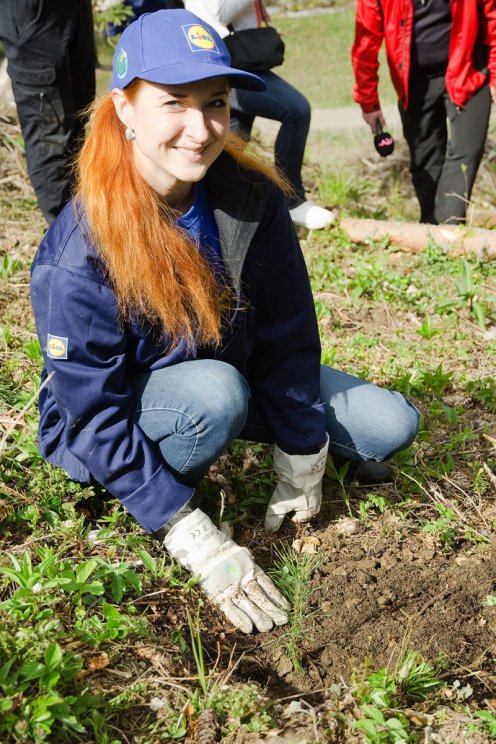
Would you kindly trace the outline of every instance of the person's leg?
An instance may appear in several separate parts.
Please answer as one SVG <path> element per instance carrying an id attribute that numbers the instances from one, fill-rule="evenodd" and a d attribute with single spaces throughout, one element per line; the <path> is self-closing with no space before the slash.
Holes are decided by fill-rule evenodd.
<path id="1" fill-rule="evenodd" d="M 419 414 L 416 408 L 398 392 L 393 392 L 327 366 L 321 366 L 321 398 L 325 406 L 326 422 L 329 439 L 329 453 L 349 460 L 382 462 L 410 445 L 418 432 Z"/>
<path id="2" fill-rule="evenodd" d="M 412 180 L 420 207 L 420 222 L 436 224 L 434 205 L 439 181 L 445 161 L 447 140 L 447 127 L 444 100 L 445 85 L 443 76 L 432 78 L 416 75 L 411 78 L 409 94 L 409 106 L 406 111 L 399 106 L 399 110 L 402 121 L 404 135 L 410 150 L 410 169 Z"/>
<path id="3" fill-rule="evenodd" d="M 136 398 L 135 421 L 151 441 L 156 442 L 167 465 L 186 483 L 193 485 L 207 472 L 210 466 L 239 434 L 245 424 L 250 393 L 245 378 L 233 367 L 217 360 L 194 360 L 136 376 L 133 381 Z"/>
<path id="4" fill-rule="evenodd" d="M 304 96 L 287 82 L 275 74 L 269 71 L 260 75 L 266 84 L 266 91 L 256 92 L 240 90 L 234 90 L 233 109 L 248 117 L 254 117 L 258 116 L 281 122 L 275 145 L 275 160 L 288 180 L 294 191 L 289 207 L 293 207 L 303 202 L 305 198 L 305 194 L 301 175 L 301 171 L 309 128 L 311 115 L 310 104 Z"/>
<path id="5" fill-rule="evenodd" d="M 459 223 L 464 221 L 473 186 L 484 150 L 488 127 L 491 107 L 491 97 L 489 85 L 485 85 L 469 100 L 463 109 L 456 107 L 446 94 L 445 100 L 446 112 L 449 121 L 450 133 L 445 162 L 438 186 L 435 202 L 435 215 L 437 223 Z"/>
<path id="6" fill-rule="evenodd" d="M 71 194 L 70 171 L 70 159 L 74 137 L 80 138 L 81 126 L 76 121 L 68 49 L 74 34 L 80 9 L 80 0 L 67 0 L 62 3 L 57 0 L 3 0 L 0 4 L 0 26 L 21 127 L 25 143 L 25 152 L 30 178 L 43 214 L 48 222 L 52 222 Z M 83 61 L 88 67 L 94 66 L 94 57 Z"/>
<path id="7" fill-rule="evenodd" d="M 329 453 L 340 463 L 344 460 L 352 460 L 358 463 L 369 462 L 383 462 L 412 443 L 418 431 L 419 411 L 399 393 L 390 391 L 330 367 L 322 365 L 320 397 L 325 406 L 326 426 L 330 438 Z M 239 438 L 255 442 L 274 443 L 274 437 L 256 399 L 252 397 L 249 403 L 247 420 Z M 378 469 L 376 479 L 373 470 L 363 468 L 364 481 L 384 479 L 384 469 Z"/>

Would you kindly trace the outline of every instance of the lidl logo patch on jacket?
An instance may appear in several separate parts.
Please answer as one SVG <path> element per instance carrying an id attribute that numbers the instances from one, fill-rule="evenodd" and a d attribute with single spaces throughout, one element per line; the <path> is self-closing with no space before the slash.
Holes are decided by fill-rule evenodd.
<path id="1" fill-rule="evenodd" d="M 59 359 L 68 359 L 68 338 L 48 334 L 47 345 L 47 353 L 50 358 Z"/>

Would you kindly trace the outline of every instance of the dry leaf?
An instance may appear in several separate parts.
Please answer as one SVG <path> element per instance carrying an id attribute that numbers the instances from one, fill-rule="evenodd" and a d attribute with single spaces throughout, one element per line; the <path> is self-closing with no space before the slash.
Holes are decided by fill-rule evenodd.
<path id="1" fill-rule="evenodd" d="M 86 669 L 89 671 L 94 671 L 101 670 L 107 667 L 110 663 L 110 661 L 107 653 L 103 652 L 98 656 L 89 658 L 86 663 Z"/>
<path id="2" fill-rule="evenodd" d="M 186 702 L 182 710 L 182 713 L 186 719 L 190 719 L 194 714 L 195 713 L 195 709 L 193 705 L 189 702 L 190 701 Z"/>
<path id="3" fill-rule="evenodd" d="M 143 659 L 149 660 L 152 666 L 156 667 L 162 664 L 164 658 L 161 654 L 151 647 L 140 647 L 136 649 L 137 656 Z"/>
<path id="4" fill-rule="evenodd" d="M 434 723 L 434 716 L 429 714 L 424 713 L 416 710 L 410 709 L 403 709 L 402 712 L 414 725 L 419 727 L 432 726 Z"/>
<path id="5" fill-rule="evenodd" d="M 298 553 L 302 553 L 315 554 L 317 550 L 321 545 L 321 541 L 316 537 L 311 535 L 300 538 L 295 539 L 292 544 L 292 548 Z"/>

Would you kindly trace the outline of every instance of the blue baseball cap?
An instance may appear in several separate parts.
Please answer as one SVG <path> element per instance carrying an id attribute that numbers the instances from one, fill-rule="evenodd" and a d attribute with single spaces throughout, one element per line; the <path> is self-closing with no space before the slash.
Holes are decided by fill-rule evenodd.
<path id="1" fill-rule="evenodd" d="M 266 87 L 264 81 L 256 75 L 231 67 L 231 59 L 226 47 L 218 33 L 209 25 L 197 16 L 188 11 L 180 9 L 163 10 L 141 15 L 138 19 L 125 28 L 114 53 L 112 78 L 110 87 L 123 89 L 137 78 L 147 81 L 169 85 L 189 83 L 220 76 L 228 76 L 232 87 L 261 92 Z"/>

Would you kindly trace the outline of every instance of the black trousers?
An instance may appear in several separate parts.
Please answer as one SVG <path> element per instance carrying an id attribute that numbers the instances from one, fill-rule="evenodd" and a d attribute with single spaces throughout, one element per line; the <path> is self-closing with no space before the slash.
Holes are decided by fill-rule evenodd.
<path id="1" fill-rule="evenodd" d="M 91 0 L 0 0 L 0 33 L 8 63 L 8 72 L 11 79 L 24 141 L 28 170 L 40 207 L 48 223 L 52 222 L 71 195 L 71 159 L 83 142 L 85 121 L 81 113 L 93 100 L 95 93 L 95 54 Z"/>
<path id="2" fill-rule="evenodd" d="M 410 100 L 408 110 L 399 109 L 405 138 L 410 150 L 412 180 L 420 206 L 420 221 L 433 224 L 448 223 L 460 223 L 464 221 L 474 182 L 483 153 L 488 128 L 491 100 L 489 86 L 485 85 L 469 100 L 463 109 L 457 108 L 448 97 L 443 76 L 431 77 L 416 74 L 411 76 L 409 94 Z"/>

